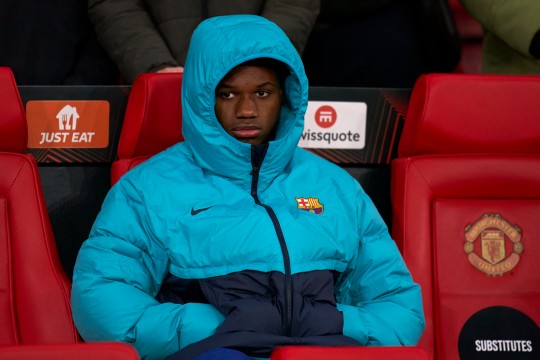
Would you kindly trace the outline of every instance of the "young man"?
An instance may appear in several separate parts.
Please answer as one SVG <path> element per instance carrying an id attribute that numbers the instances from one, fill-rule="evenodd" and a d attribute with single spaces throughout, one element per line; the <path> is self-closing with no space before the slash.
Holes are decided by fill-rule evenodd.
<path id="1" fill-rule="evenodd" d="M 173 359 L 190 359 L 218 348 L 237 349 L 251 356 L 267 357 L 275 346 L 291 344 L 336 345 L 411 345 L 417 342 L 424 328 L 420 289 L 413 281 L 381 217 L 356 180 L 338 167 L 298 147 L 308 100 L 308 84 L 300 57 L 284 33 L 274 24 L 258 16 L 236 15 L 207 19 L 194 32 L 185 68 L 182 91 L 184 141 L 155 156 L 124 176 L 110 191 L 88 239 L 81 248 L 74 273 L 72 302 L 75 322 L 85 341 L 118 340 L 132 343 L 144 358 L 160 359 L 173 354 Z"/>

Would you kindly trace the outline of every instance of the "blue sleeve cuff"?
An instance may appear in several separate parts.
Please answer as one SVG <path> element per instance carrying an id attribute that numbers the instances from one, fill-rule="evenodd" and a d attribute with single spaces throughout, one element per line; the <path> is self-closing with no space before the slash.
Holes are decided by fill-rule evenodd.
<path id="1" fill-rule="evenodd" d="M 224 315 L 219 312 L 215 307 L 209 304 L 195 303 L 188 303 L 182 306 L 184 312 L 179 335 L 179 342 L 180 348 L 183 348 L 190 344 L 204 339 L 214 334 L 224 320 Z"/>
<path id="2" fill-rule="evenodd" d="M 369 338 L 366 325 L 361 319 L 359 311 L 356 307 L 349 305 L 337 303 L 338 310 L 342 312 L 344 321 L 343 332 L 344 335 L 353 338 L 365 346 L 368 342 Z"/>

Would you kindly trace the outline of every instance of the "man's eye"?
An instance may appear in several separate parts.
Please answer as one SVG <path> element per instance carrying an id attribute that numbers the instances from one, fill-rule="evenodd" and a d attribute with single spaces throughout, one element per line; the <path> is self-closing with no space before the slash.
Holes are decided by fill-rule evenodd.
<path id="1" fill-rule="evenodd" d="M 256 92 L 256 95 L 260 97 L 265 97 L 269 95 L 269 92 L 265 90 L 260 90 Z"/>
<path id="2" fill-rule="evenodd" d="M 230 92 L 222 92 L 218 95 L 222 98 L 225 99 L 230 99 L 234 97 L 234 94 Z"/>

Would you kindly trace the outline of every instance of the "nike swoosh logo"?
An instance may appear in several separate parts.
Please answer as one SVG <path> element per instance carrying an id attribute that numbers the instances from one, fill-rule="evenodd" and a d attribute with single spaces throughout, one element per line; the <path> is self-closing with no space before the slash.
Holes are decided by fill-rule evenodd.
<path id="1" fill-rule="evenodd" d="M 194 216 L 211 208 L 212 206 L 209 207 L 197 209 L 192 208 L 191 211 L 191 215 Z"/>

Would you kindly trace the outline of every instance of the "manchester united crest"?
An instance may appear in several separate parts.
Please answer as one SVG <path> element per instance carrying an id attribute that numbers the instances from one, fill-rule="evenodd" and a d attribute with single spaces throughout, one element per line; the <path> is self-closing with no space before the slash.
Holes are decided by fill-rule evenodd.
<path id="1" fill-rule="evenodd" d="M 469 262 L 477 269 L 491 276 L 499 276 L 515 268 L 520 260 L 520 255 L 523 251 L 524 247 L 521 241 L 522 233 L 520 228 L 510 223 L 498 214 L 484 214 L 481 219 L 470 225 L 465 228 L 465 235 L 466 241 L 463 248 L 468 255 Z"/>
<path id="2" fill-rule="evenodd" d="M 307 198 L 301 197 L 299 198 L 295 198 L 297 203 L 297 207 L 300 209 L 319 215 L 323 213 L 324 212 L 324 208 L 323 204 L 320 204 L 318 198 Z"/>

